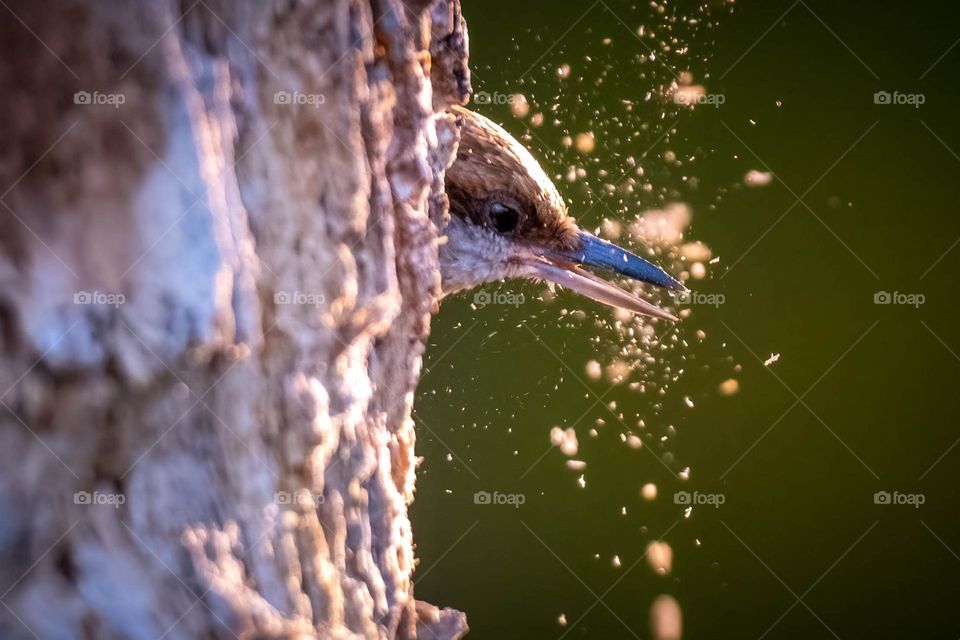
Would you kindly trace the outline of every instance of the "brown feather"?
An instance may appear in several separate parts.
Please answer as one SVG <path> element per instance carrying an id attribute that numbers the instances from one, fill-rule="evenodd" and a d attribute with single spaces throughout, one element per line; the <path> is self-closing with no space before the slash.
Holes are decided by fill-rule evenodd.
<path id="1" fill-rule="evenodd" d="M 577 225 L 567 213 L 567 207 L 553 183 L 530 153 L 502 128 L 486 118 L 461 107 L 454 107 L 450 111 L 457 116 L 461 134 L 461 139 L 456 160 L 446 173 L 446 188 L 450 203 L 451 214 L 460 216 L 474 224 L 490 226 L 489 206 L 494 203 L 500 203 L 515 209 L 520 215 L 520 221 L 513 235 L 519 239 L 538 244 L 554 244 L 559 248 L 571 248 L 576 242 Z"/>

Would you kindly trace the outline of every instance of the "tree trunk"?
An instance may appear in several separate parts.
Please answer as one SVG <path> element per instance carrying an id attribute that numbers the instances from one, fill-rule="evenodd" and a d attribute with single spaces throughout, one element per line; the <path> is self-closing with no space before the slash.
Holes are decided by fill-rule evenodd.
<path id="1" fill-rule="evenodd" d="M 425 338 L 438 293 L 437 238 L 446 209 L 442 175 L 456 148 L 457 131 L 445 108 L 468 97 L 466 35 L 457 0 L 146 0 L 6 0 L 0 22 L 0 341 L 0 638 L 52 638 L 458 638 L 467 631 L 463 614 L 413 601 L 414 558 L 407 509 L 413 494 L 416 461 L 410 410 Z"/>

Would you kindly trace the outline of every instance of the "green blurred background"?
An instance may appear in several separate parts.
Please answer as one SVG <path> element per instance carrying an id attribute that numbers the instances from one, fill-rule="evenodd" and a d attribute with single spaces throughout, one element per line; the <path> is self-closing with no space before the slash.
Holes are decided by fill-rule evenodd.
<path id="1" fill-rule="evenodd" d="M 587 361 L 613 362 L 630 336 L 616 326 L 611 311 L 565 292 L 542 302 L 543 286 L 509 282 L 487 290 L 523 292 L 525 304 L 474 306 L 472 293 L 447 300 L 436 317 L 416 402 L 421 468 L 413 514 L 420 565 L 416 578 L 417 598 L 466 611 L 474 638 L 649 638 L 649 606 L 660 593 L 672 594 L 681 605 L 685 638 L 957 638 L 960 634 L 960 520 L 957 516 L 960 456 L 956 383 L 960 375 L 960 324 L 956 271 L 960 264 L 960 132 L 957 123 L 960 21 L 952 3 L 779 2 L 652 4 L 486 0 L 466 3 L 475 91 L 492 97 L 475 107 L 524 140 L 553 176 L 583 168 L 582 179 L 557 182 L 583 227 L 594 229 L 606 218 L 629 222 L 644 210 L 682 201 L 694 212 L 687 239 L 703 241 L 720 260 L 693 289 L 725 296 L 722 306 L 695 305 L 678 328 L 659 323 L 653 361 L 639 364 L 629 380 L 646 382 L 646 393 L 586 376 Z M 687 109 L 657 98 L 659 90 L 686 71 L 724 104 Z M 552 426 L 575 427 L 585 471 L 571 470 L 548 436 Z M 643 558 L 647 543 L 662 538 L 673 549 L 673 571 L 658 577 Z M 695 506 L 688 518 L 673 496 L 679 491 L 723 495 L 721 507 Z M 606 188 L 628 169 L 631 156 L 645 170 L 632 193 Z M 523 495 L 521 506 L 474 504 L 478 490 Z M 924 105 L 874 103 L 878 91 L 924 95 Z M 879 291 L 924 295 L 923 305 L 873 303 Z M 592 131 L 597 147 L 587 155 L 563 144 L 563 136 Z M 922 496 L 921 506 L 875 503 L 879 491 Z M 769 186 L 747 189 L 743 178 L 750 169 L 776 174 Z M 531 113 L 518 119 L 502 96 L 525 94 Z M 739 381 L 739 394 L 723 398 L 717 386 L 729 377 Z M 648 481 L 659 488 L 656 500 L 644 501 L 639 490 Z M 630 432 L 642 437 L 644 448 L 630 449 L 620 438 Z M 544 113 L 542 126 L 531 125 L 533 113 Z"/>

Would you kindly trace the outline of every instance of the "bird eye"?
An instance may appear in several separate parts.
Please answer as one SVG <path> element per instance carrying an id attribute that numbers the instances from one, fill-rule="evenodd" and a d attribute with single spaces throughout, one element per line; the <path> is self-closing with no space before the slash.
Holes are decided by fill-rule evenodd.
<path id="1" fill-rule="evenodd" d="M 517 227 L 519 220 L 519 215 L 516 210 L 500 203 L 494 203 L 490 209 L 490 217 L 496 230 L 500 233 L 507 233 L 512 231 Z"/>

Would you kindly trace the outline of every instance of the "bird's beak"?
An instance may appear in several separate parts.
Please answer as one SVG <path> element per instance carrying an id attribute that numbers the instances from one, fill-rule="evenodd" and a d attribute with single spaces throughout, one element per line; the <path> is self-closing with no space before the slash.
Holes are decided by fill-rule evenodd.
<path id="1" fill-rule="evenodd" d="M 601 303 L 653 317 L 676 321 L 676 317 L 667 311 L 612 284 L 581 268 L 583 266 L 609 270 L 632 279 L 680 292 L 688 291 L 684 285 L 658 266 L 624 249 L 584 231 L 578 233 L 579 246 L 568 251 L 545 254 L 531 264 L 535 276 L 558 284 Z"/>

